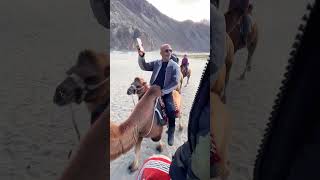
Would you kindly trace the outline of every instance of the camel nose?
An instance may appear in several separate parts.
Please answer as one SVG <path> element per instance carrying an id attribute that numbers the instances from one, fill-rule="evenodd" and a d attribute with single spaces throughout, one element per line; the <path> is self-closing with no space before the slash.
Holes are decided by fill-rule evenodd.
<path id="1" fill-rule="evenodd" d="M 127 91 L 127 95 L 131 95 L 132 93 L 132 91 L 130 87 Z"/>
<path id="2" fill-rule="evenodd" d="M 131 95 L 135 93 L 135 89 L 132 85 L 129 89 L 128 87 L 127 94 L 127 95 Z"/>
<path id="3" fill-rule="evenodd" d="M 65 90 L 62 88 L 57 88 L 56 92 L 54 96 L 54 103 L 58 105 L 63 105 L 67 102 L 66 101 L 67 96 Z"/>

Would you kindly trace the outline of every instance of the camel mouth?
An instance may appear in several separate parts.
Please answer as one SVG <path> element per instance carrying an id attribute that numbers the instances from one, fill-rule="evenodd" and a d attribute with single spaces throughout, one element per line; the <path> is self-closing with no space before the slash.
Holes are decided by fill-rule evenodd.
<path id="1" fill-rule="evenodd" d="M 136 86 L 132 84 L 127 90 L 127 95 L 131 95 L 136 94 L 137 88 L 136 90 Z"/>
<path id="2" fill-rule="evenodd" d="M 131 95 L 135 93 L 134 92 L 133 88 L 129 88 L 127 91 L 127 95 Z"/>
<path id="3" fill-rule="evenodd" d="M 73 82 L 68 79 L 67 79 L 61 83 L 56 89 L 53 99 L 54 104 L 58 105 L 59 106 L 64 106 L 70 104 L 74 102 L 78 104 L 82 103 L 81 102 L 81 97 L 82 91 L 80 87 L 76 86 L 74 82 Z"/>
<path id="4" fill-rule="evenodd" d="M 65 89 L 61 88 L 57 88 L 54 97 L 53 101 L 54 103 L 55 104 L 59 106 L 64 106 L 69 104 L 73 102 L 74 97 L 73 93 L 67 92 Z"/>

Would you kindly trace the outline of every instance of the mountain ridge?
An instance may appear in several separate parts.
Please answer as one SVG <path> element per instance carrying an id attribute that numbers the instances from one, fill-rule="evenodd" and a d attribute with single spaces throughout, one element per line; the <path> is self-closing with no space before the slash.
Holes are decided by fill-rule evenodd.
<path id="1" fill-rule="evenodd" d="M 210 40 L 210 28 L 209 24 L 198 22 L 193 22 L 190 20 L 180 22 L 163 14 L 151 4 L 145 0 L 111 0 L 110 3 L 110 44 L 111 50 L 135 50 L 135 38 L 141 38 L 145 49 L 148 50 L 154 50 L 159 49 L 160 45 L 164 43 L 168 43 L 171 44 L 174 50 L 182 51 L 205 52 L 209 52 Z"/>

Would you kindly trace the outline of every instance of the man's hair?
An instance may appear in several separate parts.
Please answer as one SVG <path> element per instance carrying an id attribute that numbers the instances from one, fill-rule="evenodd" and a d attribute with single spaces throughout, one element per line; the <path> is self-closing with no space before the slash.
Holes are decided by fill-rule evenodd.
<path id="1" fill-rule="evenodd" d="M 166 46 L 168 46 L 172 49 L 171 45 L 169 44 L 164 44 L 160 46 L 160 50 L 161 50 Z"/>

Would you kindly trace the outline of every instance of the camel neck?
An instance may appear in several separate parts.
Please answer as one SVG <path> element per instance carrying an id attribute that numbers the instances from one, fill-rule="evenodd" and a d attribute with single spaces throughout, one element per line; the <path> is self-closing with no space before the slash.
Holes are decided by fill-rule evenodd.
<path id="1" fill-rule="evenodd" d="M 133 111 L 130 115 L 128 119 L 119 125 L 112 123 L 110 125 L 110 159 L 112 160 L 129 151 L 137 142 L 139 138 L 142 138 L 141 135 L 146 133 L 150 127 L 151 123 L 150 119 L 152 119 L 153 111 L 154 101 L 156 97 L 147 93 L 138 103 L 135 107 Z"/>
<path id="2" fill-rule="evenodd" d="M 110 99 L 108 95 L 107 94 L 102 97 L 98 98 L 100 100 L 93 101 L 91 102 L 87 102 L 87 104 L 88 108 L 91 113 L 91 126 L 101 114 L 104 110 L 110 103 Z"/>
<path id="3" fill-rule="evenodd" d="M 107 99 L 103 104 L 99 104 L 95 109 L 95 110 L 91 112 L 91 125 L 94 123 L 103 112 L 107 107 L 109 104 L 109 98 L 107 98 Z"/>
<path id="4" fill-rule="evenodd" d="M 138 126 L 134 124 L 128 122 L 131 122 L 129 119 L 123 123 L 119 125 L 116 125 L 112 123 L 110 126 L 111 130 L 110 135 L 110 159 L 113 160 L 120 156 L 120 155 L 124 154 L 130 150 L 138 141 L 139 137 L 139 133 Z"/>
<path id="5" fill-rule="evenodd" d="M 143 92 L 140 94 L 138 94 L 138 100 L 142 100 L 141 99 L 146 93 L 149 89 L 149 86 L 145 85 L 143 89 Z"/>
<path id="6" fill-rule="evenodd" d="M 86 99 L 86 101 L 85 101 L 87 105 L 90 112 L 94 111 L 99 105 L 104 104 L 109 101 L 109 97 L 110 95 L 108 90 L 104 90 L 103 93 L 104 94 L 100 94 L 96 92 L 95 91 L 96 96 L 89 98 L 91 99 Z"/>

